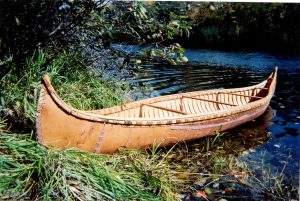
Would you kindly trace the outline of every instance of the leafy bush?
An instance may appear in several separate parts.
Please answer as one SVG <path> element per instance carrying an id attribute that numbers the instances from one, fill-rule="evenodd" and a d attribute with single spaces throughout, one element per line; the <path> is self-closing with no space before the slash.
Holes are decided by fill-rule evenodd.
<path id="1" fill-rule="evenodd" d="M 52 1 L 46 0 L 41 1 L 37 0 L 32 1 L 20 0 L 15 1 L 0 1 L 0 25 L 2 28 L 0 35 L 0 55 L 7 54 L 11 54 L 15 57 L 24 59 L 27 56 L 32 54 L 32 51 L 36 49 L 38 44 L 61 47 L 71 43 L 74 43 L 77 38 L 75 36 L 78 27 L 82 26 L 85 21 L 90 15 L 92 8 L 97 8 L 97 4 L 90 0 L 84 1 L 62 1 L 56 0 Z"/>
<path id="2" fill-rule="evenodd" d="M 173 39 L 177 35 L 182 35 L 185 31 L 188 35 L 190 26 L 184 19 L 171 12 L 168 14 L 168 18 L 159 19 L 157 15 L 140 2 L 121 2 L 95 1 L 91 0 L 83 1 L 65 1 L 55 0 L 51 1 L 47 0 L 40 1 L 36 0 L 32 1 L 20 0 L 15 1 L 0 1 L 0 26 L 3 28 L 0 34 L 0 64 L 8 58 L 12 58 L 15 65 L 21 70 L 25 63 L 26 57 L 30 56 L 37 47 L 47 48 L 57 52 L 66 51 L 79 52 L 89 46 L 98 47 L 98 46 L 108 48 L 111 43 L 121 41 L 131 41 L 140 44 L 147 44 L 151 43 L 155 46 L 167 40 Z M 3 75 L 10 69 L 6 66 L 0 70 L 0 74 Z"/>

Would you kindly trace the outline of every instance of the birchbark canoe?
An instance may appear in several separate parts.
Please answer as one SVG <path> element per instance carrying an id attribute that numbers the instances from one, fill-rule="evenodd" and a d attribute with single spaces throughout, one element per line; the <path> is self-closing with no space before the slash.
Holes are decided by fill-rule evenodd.
<path id="1" fill-rule="evenodd" d="M 84 111 L 76 109 L 67 104 L 58 96 L 53 87 L 48 76 L 44 75 L 42 79 L 42 86 L 39 99 L 36 124 L 38 140 L 42 144 L 48 146 L 53 146 L 61 148 L 72 147 L 76 147 L 82 150 L 98 153 L 112 153 L 121 148 L 126 148 L 131 149 L 152 147 L 155 144 L 161 146 L 170 145 L 182 141 L 187 141 L 209 135 L 232 128 L 254 119 L 263 114 L 267 108 L 275 90 L 277 73 L 277 67 L 275 67 L 273 72 L 267 79 L 256 85 L 240 88 L 214 90 L 200 91 L 163 96 L 147 99 L 105 109 L 90 111 Z"/>

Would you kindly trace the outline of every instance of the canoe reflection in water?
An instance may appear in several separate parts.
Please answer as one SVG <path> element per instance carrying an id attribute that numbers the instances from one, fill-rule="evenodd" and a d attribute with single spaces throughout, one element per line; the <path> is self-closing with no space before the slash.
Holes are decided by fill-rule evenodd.
<path id="1" fill-rule="evenodd" d="M 273 124 L 272 120 L 274 116 L 274 112 L 272 108 L 268 107 L 265 113 L 256 119 L 252 121 L 246 123 L 240 126 L 218 134 L 214 136 L 209 136 L 205 138 L 197 139 L 190 142 L 177 144 L 173 149 L 172 154 L 173 152 L 174 158 L 169 156 L 170 162 L 174 162 L 178 165 L 180 165 L 183 158 L 187 158 L 190 160 L 197 160 L 195 161 L 203 160 L 204 155 L 212 152 L 218 156 L 228 156 L 229 154 L 233 155 L 238 156 L 248 153 L 256 149 L 260 145 L 264 144 L 270 139 L 269 128 Z M 170 147 L 165 150 L 167 154 Z M 196 169 L 200 167 L 195 166 Z"/>

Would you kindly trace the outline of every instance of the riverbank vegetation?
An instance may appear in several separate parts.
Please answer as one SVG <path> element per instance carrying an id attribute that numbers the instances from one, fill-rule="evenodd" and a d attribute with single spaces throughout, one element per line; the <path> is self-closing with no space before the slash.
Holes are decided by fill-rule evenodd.
<path id="1" fill-rule="evenodd" d="M 26 62 L 23 67 L 21 76 L 13 73 L 14 69 L 2 77 L 1 82 L 2 89 L 1 94 L 1 101 L 2 113 L 13 122 L 12 128 L 18 127 L 25 128 L 29 131 L 34 129 L 37 104 L 40 87 L 40 80 L 43 74 L 47 73 L 51 78 L 54 85 L 58 86 L 58 92 L 63 99 L 74 107 L 80 109 L 86 109 L 84 110 L 110 107 L 122 103 L 128 95 L 129 89 L 125 82 L 115 82 L 114 79 L 99 79 L 97 73 L 92 70 L 85 67 L 82 57 L 75 54 L 71 55 L 72 54 L 64 55 L 66 54 L 56 55 L 54 59 L 51 54 L 38 49 L 33 55 L 32 57 L 27 58 Z M 20 123 L 24 123 L 21 127 Z M 15 125 L 17 122 L 20 124 Z"/>
<path id="2" fill-rule="evenodd" d="M 165 11 L 171 10 L 174 12 L 181 13 L 187 16 L 192 28 L 188 37 L 181 37 L 176 39 L 185 47 L 198 48 L 208 48 L 233 50 L 255 50 L 278 52 L 299 55 L 300 49 L 300 27 L 298 20 L 300 17 L 300 5 L 287 3 L 247 3 L 241 2 L 237 3 L 211 2 L 179 2 L 175 5 L 164 2 L 157 3 L 160 10 L 160 15 L 164 15 Z"/>
<path id="3" fill-rule="evenodd" d="M 60 96 L 69 104 L 78 109 L 95 109 L 108 107 L 130 101 L 131 85 L 112 76 L 102 76 L 104 69 L 122 71 L 135 69 L 139 63 L 157 59 L 174 65 L 188 60 L 183 56 L 184 50 L 178 41 L 185 43 L 184 37 L 195 37 L 192 27 L 201 26 L 194 21 L 201 21 L 199 16 L 181 11 L 181 7 L 168 7 L 165 3 L 144 4 L 140 2 L 78 1 L 28 1 L 19 0 L 8 3 L 0 1 L 0 23 L 3 28 L 0 37 L 0 156 L 0 198 L 8 200 L 14 199 L 33 200 L 95 200 L 99 199 L 110 200 L 189 200 L 193 199 L 204 200 L 237 199 L 247 198 L 251 199 L 280 200 L 297 198 L 297 188 L 288 184 L 284 174 L 268 175 L 268 186 L 262 181 L 268 174 L 256 175 L 251 172 L 243 162 L 236 158 L 241 155 L 253 144 L 240 146 L 236 141 L 237 135 L 243 142 L 243 134 L 239 133 L 235 136 L 229 137 L 223 133 L 202 139 L 191 144 L 178 144 L 173 147 L 161 148 L 154 147 L 148 150 L 122 150 L 112 155 L 98 155 L 79 151 L 74 149 L 58 150 L 40 145 L 36 140 L 35 129 L 35 117 L 40 87 L 40 78 L 45 72 L 49 75 Z M 114 43 L 123 43 L 128 41 L 148 47 L 143 51 L 144 59 L 140 60 L 115 50 L 110 45 Z M 221 13 L 206 13 L 206 18 L 213 21 Z M 269 135 L 257 137 L 261 142 L 267 140 Z M 210 11 L 215 10 L 204 2 L 202 5 Z M 221 10 L 221 5 L 211 4 Z M 186 3 L 185 9 L 191 10 Z M 228 4 L 235 8 L 235 4 Z"/>
<path id="4" fill-rule="evenodd" d="M 197 39 L 197 43 L 203 44 L 214 48 L 218 47 L 247 50 L 248 49 L 283 52 L 285 51 L 297 53 L 300 49 L 300 25 L 296 21 L 300 16 L 300 6 L 296 4 L 289 4 L 275 3 L 271 4 L 263 3 L 230 3 L 226 4 L 218 3 L 207 5 L 202 5 L 196 9 L 202 10 L 203 12 L 191 11 L 195 25 L 192 29 L 196 32 L 200 32 L 202 34 L 197 34 L 197 38 L 193 36 L 193 41 Z"/>

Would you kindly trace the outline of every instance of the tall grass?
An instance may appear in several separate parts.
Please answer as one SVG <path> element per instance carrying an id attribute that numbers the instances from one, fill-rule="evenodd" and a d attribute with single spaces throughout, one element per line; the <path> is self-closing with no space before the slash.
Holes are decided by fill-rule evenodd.
<path id="1" fill-rule="evenodd" d="M 12 68 L 11 72 L 6 74 L 1 80 L 1 85 L 2 89 L 0 92 L 1 108 L 10 109 L 11 113 L 13 113 L 15 117 L 22 121 L 29 123 L 31 127 L 34 125 L 38 98 L 39 97 L 40 81 L 43 74 L 46 73 L 50 76 L 54 85 L 57 89 L 58 93 L 66 102 L 79 109 L 92 109 L 108 107 L 119 104 L 124 100 L 124 96 L 128 93 L 128 88 L 126 84 L 114 81 L 113 79 L 107 80 L 100 79 L 98 76 L 86 67 L 82 65 L 82 58 L 77 55 L 67 55 L 63 54 L 53 57 L 52 54 L 38 50 L 33 56 L 27 59 L 26 65 L 23 71 L 16 73 L 17 69 Z"/>
<path id="2" fill-rule="evenodd" d="M 148 154 L 146 151 L 129 151 L 115 154 L 114 156 L 86 153 L 79 150 L 69 149 L 61 151 L 53 149 L 48 150 L 37 143 L 30 134 L 8 134 L 1 131 L 0 136 L 0 198 L 5 199 L 70 200 L 156 200 L 174 200 L 178 199 L 175 180 L 169 179 L 173 176 L 164 161 L 155 160 L 156 154 Z"/>

